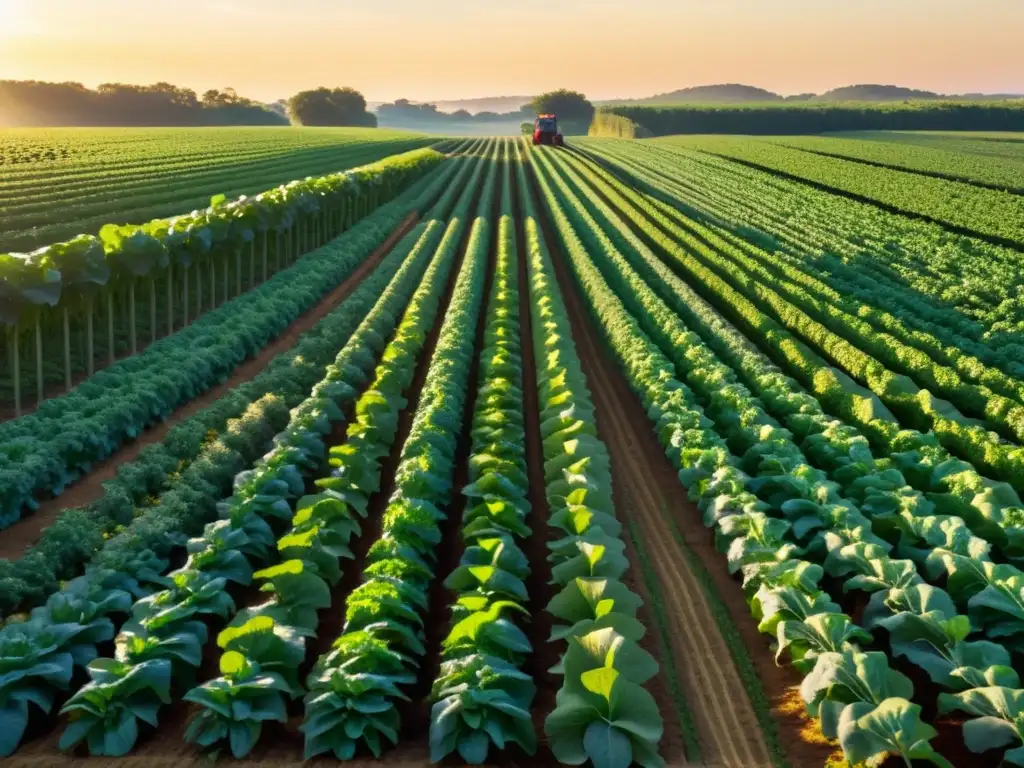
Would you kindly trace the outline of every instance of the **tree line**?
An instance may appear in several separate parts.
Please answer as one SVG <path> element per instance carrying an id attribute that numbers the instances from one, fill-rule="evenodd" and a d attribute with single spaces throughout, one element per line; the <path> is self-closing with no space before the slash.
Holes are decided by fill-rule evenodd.
<path id="1" fill-rule="evenodd" d="M 622 121 L 609 120 L 605 116 L 616 116 L 634 124 L 645 135 L 701 134 L 705 133 L 771 135 L 812 134 L 835 131 L 895 130 L 1024 131 L 1024 99 L 1000 102 L 950 102 L 920 101 L 841 104 L 818 103 L 765 105 L 686 105 L 666 107 L 618 105 L 601 107 L 590 131 L 595 135 L 621 135 Z"/>
<path id="2" fill-rule="evenodd" d="M 302 91 L 285 100 L 266 104 L 241 96 L 232 88 L 208 90 L 200 95 L 196 91 L 162 82 L 153 85 L 105 84 L 91 90 L 80 83 L 0 80 L 0 126 L 12 127 L 284 125 L 377 127 L 379 117 L 382 124 L 393 127 L 474 122 L 480 123 L 527 120 L 540 113 L 556 112 L 566 128 L 583 127 L 571 132 L 585 132 L 595 110 L 583 94 L 565 90 L 553 91 L 536 97 L 518 111 L 506 113 L 484 112 L 473 114 L 465 110 L 449 113 L 440 112 L 435 104 L 415 104 L 406 98 L 380 106 L 377 115 L 369 111 L 363 94 L 352 88 L 320 88 Z"/>
<path id="3" fill-rule="evenodd" d="M 265 105 L 238 95 L 232 88 L 208 90 L 201 95 L 192 90 L 164 83 L 143 86 L 118 83 L 103 84 L 92 90 L 74 82 L 61 83 L 0 80 L 0 125 L 17 127 L 46 126 L 200 126 L 225 125 L 287 125 L 289 118 Z"/>
<path id="4" fill-rule="evenodd" d="M 376 127 L 376 117 L 366 109 L 366 102 L 362 94 L 350 88 L 320 88 L 297 93 L 287 100 L 266 104 L 241 96 L 232 88 L 208 90 L 200 95 L 194 90 L 163 82 L 152 85 L 108 83 L 91 90 L 80 83 L 0 80 L 0 125 L 5 127 L 200 126 L 248 125 L 253 126 L 287 125 Z"/>

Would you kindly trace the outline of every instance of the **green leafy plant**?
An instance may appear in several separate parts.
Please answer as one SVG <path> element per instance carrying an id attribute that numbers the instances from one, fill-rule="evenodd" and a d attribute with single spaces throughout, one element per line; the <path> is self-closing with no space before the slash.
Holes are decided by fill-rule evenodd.
<path id="1" fill-rule="evenodd" d="M 172 676 L 172 664 L 166 659 L 155 659 L 136 664 L 110 659 L 97 659 L 89 664 L 88 669 L 92 681 L 73 695 L 62 708 L 60 712 L 71 715 L 70 722 L 61 736 L 59 745 L 62 750 L 69 750 L 85 740 L 91 755 L 117 757 L 127 754 L 137 741 L 140 721 L 156 728 L 158 707 L 169 702 Z"/>
<path id="2" fill-rule="evenodd" d="M 641 686 L 657 672 L 657 663 L 637 645 L 611 629 L 602 629 L 570 641 L 563 663 L 566 682 L 557 695 L 555 709 L 545 721 L 545 728 L 552 750 L 559 761 L 571 764 L 581 764 L 589 760 L 597 768 L 625 768 L 634 763 L 647 767 L 664 765 L 656 750 L 663 731 L 662 719 L 652 696 Z"/>
<path id="3" fill-rule="evenodd" d="M 939 694 L 939 713 L 959 711 L 976 716 L 963 724 L 964 744 L 973 752 L 982 752 L 1024 742 L 1024 716 L 1021 711 L 1024 704 L 1024 693 L 1020 689 L 995 685 L 978 687 L 957 694 Z M 1024 746 L 1016 746 L 1004 752 L 1003 761 L 1013 765 L 1024 765 Z"/>
<path id="4" fill-rule="evenodd" d="M 202 747 L 210 747 L 227 740 L 234 757 L 241 758 L 249 753 L 261 734 L 263 723 L 269 720 L 284 722 L 288 718 L 283 694 L 290 694 L 293 690 L 282 676 L 273 672 L 263 672 L 257 663 L 248 661 L 240 652 L 228 651 L 221 656 L 220 663 L 221 676 L 187 692 L 183 698 L 204 708 L 191 720 L 185 735 L 185 739 Z"/>

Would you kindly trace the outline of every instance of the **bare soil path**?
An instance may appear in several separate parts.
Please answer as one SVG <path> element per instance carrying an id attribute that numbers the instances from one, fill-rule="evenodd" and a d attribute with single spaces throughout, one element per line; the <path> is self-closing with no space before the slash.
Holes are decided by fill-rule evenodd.
<path id="1" fill-rule="evenodd" d="M 612 359 L 584 307 L 575 282 L 553 238 L 549 223 L 543 220 L 558 279 L 569 313 L 573 334 L 594 399 L 598 431 L 611 453 L 616 507 L 623 521 L 636 521 L 658 577 L 660 596 L 665 605 L 676 665 L 698 735 L 703 764 L 709 768 L 759 768 L 773 765 L 773 760 L 742 675 L 728 649 L 707 592 L 691 566 L 686 547 L 696 554 L 706 569 L 719 571 L 726 578 L 714 580 L 718 598 L 724 602 L 737 625 L 746 624 L 754 633 L 743 638 L 751 654 L 759 653 L 774 668 L 770 653 L 752 623 L 739 584 L 728 577 L 723 556 L 714 550 L 698 509 L 687 497 L 674 469 L 658 443 L 643 408 Z M 784 742 L 796 741 L 789 760 L 794 767 L 821 765 L 832 749 L 816 747 L 814 756 L 801 754 L 801 739 L 786 737 Z M 691 533 L 684 543 L 671 534 L 668 519 Z M 685 764 L 679 755 L 662 754 L 671 765 Z M 789 685 L 777 689 L 780 704 Z"/>
<path id="2" fill-rule="evenodd" d="M 674 622 L 671 633 L 678 666 L 699 734 L 705 765 L 753 768 L 772 765 L 768 750 L 740 675 L 734 667 L 700 583 L 689 568 L 685 554 L 667 531 L 661 514 L 668 509 L 673 516 L 699 516 L 699 511 L 688 501 L 675 473 L 656 441 L 649 422 L 634 394 L 602 348 L 580 304 L 576 289 L 563 265 L 555 268 L 569 308 L 573 331 L 594 400 L 599 433 L 610 451 L 618 513 L 625 520 L 637 520 L 657 571 L 663 598 Z"/>

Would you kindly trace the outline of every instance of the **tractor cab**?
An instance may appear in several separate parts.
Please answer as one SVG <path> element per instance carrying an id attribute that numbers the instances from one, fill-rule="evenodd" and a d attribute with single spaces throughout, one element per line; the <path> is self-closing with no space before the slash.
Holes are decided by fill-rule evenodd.
<path id="1" fill-rule="evenodd" d="M 555 115 L 539 115 L 535 124 L 535 128 L 544 132 L 557 133 L 557 119 Z"/>
<path id="2" fill-rule="evenodd" d="M 533 145 L 544 145 L 562 146 L 563 142 L 562 134 L 558 131 L 557 118 L 555 114 L 541 114 L 535 119 L 533 138 Z"/>

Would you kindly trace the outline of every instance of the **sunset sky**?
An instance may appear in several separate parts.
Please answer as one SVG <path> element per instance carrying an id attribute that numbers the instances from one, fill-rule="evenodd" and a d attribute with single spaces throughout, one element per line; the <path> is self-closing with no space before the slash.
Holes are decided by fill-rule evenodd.
<path id="1" fill-rule="evenodd" d="M 530 94 L 556 87 L 577 88 L 595 99 L 644 96 L 697 84 L 742 82 L 789 94 L 858 83 L 890 83 L 945 92 L 1024 92 L 1024 0 L 25 0 L 23 0 L 0 0 L 0 79 L 76 80 L 90 86 L 109 81 L 148 83 L 163 80 L 197 89 L 232 86 L 246 96 L 270 101 L 318 85 L 352 85 L 372 100 L 433 99 Z"/>

